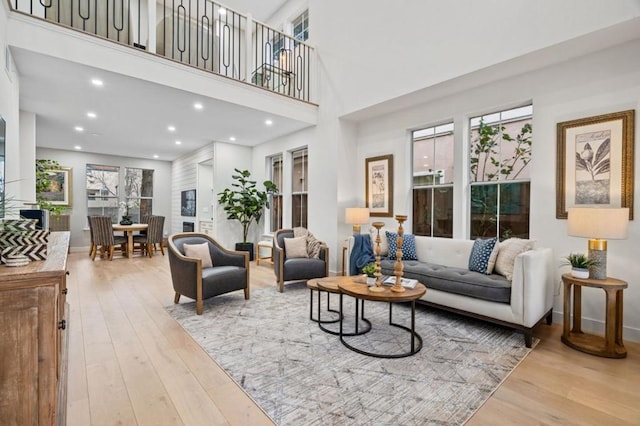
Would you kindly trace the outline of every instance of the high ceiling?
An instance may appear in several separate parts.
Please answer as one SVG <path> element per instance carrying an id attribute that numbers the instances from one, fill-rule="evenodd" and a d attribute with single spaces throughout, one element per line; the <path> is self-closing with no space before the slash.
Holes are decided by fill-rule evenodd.
<path id="1" fill-rule="evenodd" d="M 214 141 L 220 141 L 252 146 L 303 128 L 306 124 L 283 117 L 269 115 L 264 112 L 145 81 L 12 47 L 12 54 L 20 76 L 20 109 L 36 113 L 37 146 L 67 150 L 81 149 L 82 151 L 142 158 L 156 158 L 170 161 Z M 225 5 L 242 13 L 250 12 L 256 19 L 265 20 L 283 4 L 284 0 L 228 0 Z M 105 83 L 102 87 L 93 86 L 90 81 L 97 77 Z M 194 103 L 202 103 L 202 110 L 194 109 Z M 270 127 L 264 123 L 269 118 L 274 122 Z M 94 113 L 96 118 L 88 117 L 87 113 Z M 169 131 L 168 126 L 174 126 L 176 131 Z"/>

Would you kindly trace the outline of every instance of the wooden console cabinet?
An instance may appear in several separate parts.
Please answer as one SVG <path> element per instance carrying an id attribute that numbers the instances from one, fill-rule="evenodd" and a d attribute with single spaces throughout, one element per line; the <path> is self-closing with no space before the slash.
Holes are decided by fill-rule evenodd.
<path id="1" fill-rule="evenodd" d="M 69 232 L 51 232 L 47 248 L 47 260 L 30 262 L 27 266 L 15 267 L 0 266 L 0 423 L 10 425 L 65 425 L 67 363 L 66 296 L 67 255 L 69 243 Z"/>

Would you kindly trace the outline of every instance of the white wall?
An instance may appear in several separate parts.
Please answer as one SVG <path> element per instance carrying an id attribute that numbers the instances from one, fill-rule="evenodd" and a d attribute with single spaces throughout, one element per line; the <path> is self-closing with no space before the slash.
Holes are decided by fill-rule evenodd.
<path id="1" fill-rule="evenodd" d="M 171 215 L 172 219 L 170 223 L 169 234 L 182 232 L 183 226 L 183 222 L 193 222 L 197 231 L 197 217 L 185 217 L 181 215 L 181 192 L 185 190 L 198 189 L 198 164 L 204 161 L 210 161 L 213 157 L 213 145 L 208 145 L 202 148 L 173 161 L 171 164 L 171 183 L 163 188 L 171 188 Z M 199 197 L 198 191 L 196 191 L 196 203 Z"/>
<path id="2" fill-rule="evenodd" d="M 526 0 L 505 0 L 481 1 L 469 0 L 451 1 L 433 0 L 388 2 L 365 0 L 310 0 L 310 6 L 313 40 L 335 86 L 342 112 L 346 113 L 436 84 L 535 51 L 636 18 L 640 15 L 640 3 L 633 0 L 620 0 L 612 2 L 597 0 L 532 1 Z M 577 54 L 579 48 L 589 49 L 587 44 L 558 52 L 557 60 L 563 60 Z M 529 69 L 539 64 L 529 63 Z"/>
<path id="3" fill-rule="evenodd" d="M 43 148 L 36 148 L 36 158 L 57 160 L 61 166 L 72 168 L 73 195 L 72 200 L 72 208 L 64 214 L 70 214 L 71 234 L 70 246 L 75 250 L 89 249 L 90 237 L 87 225 L 86 170 L 86 164 L 92 164 L 116 166 L 121 166 L 121 179 L 123 183 L 124 173 L 124 167 L 134 167 L 154 170 L 154 183 L 153 214 L 165 216 L 165 235 L 170 228 L 172 214 L 170 198 L 166 196 L 166 188 L 171 188 L 171 164 L 165 161 L 87 153 L 76 151 L 68 151 Z"/>
<path id="4" fill-rule="evenodd" d="M 531 167 L 531 236 L 541 246 L 553 248 L 558 267 L 555 285 L 559 286 L 561 274 L 568 269 L 560 266 L 560 259 L 573 251 L 587 252 L 587 240 L 567 236 L 566 221 L 555 219 L 556 155 L 556 124 L 563 121 L 630 109 L 640 110 L 640 39 L 616 47 L 544 69 L 483 86 L 441 99 L 408 109 L 360 123 L 357 141 L 358 149 L 356 187 L 364 186 L 364 158 L 381 154 L 394 154 L 394 212 L 411 214 L 411 171 L 410 129 L 439 123 L 453 119 L 458 131 L 467 126 L 469 117 L 532 100 L 534 108 L 533 126 L 534 138 Z M 640 282 L 640 265 L 637 261 L 637 244 L 640 239 L 640 212 L 636 209 L 635 220 L 630 223 L 628 240 L 609 242 L 608 274 L 629 282 L 629 288 L 625 292 L 624 332 L 626 339 L 640 341 L 640 287 L 634 284 Z M 605 311 L 604 292 L 584 290 L 583 295 L 583 323 L 586 329 L 602 331 Z M 466 239 L 465 215 L 458 214 L 455 218 L 455 235 Z M 466 211 L 467 192 L 463 185 L 457 184 L 454 191 L 461 208 Z M 556 320 L 560 320 L 562 311 L 562 298 L 557 291 L 554 306 Z M 457 164 L 467 148 L 467 140 L 456 139 L 456 143 L 464 143 L 462 147 L 457 146 Z M 634 197 L 638 199 L 640 188 L 637 177 Z M 640 128 L 636 125 L 635 140 L 640 140 Z M 636 149 L 635 162 L 640 165 L 640 153 Z M 410 217 L 406 228 L 410 229 Z"/>
<path id="5" fill-rule="evenodd" d="M 5 66 L 7 62 L 6 54 L 7 52 L 7 2 L 1 2 L 0 9 L 0 116 L 6 121 L 6 138 L 5 149 L 6 163 L 5 176 L 7 197 L 11 197 L 14 199 L 22 199 L 21 186 L 20 182 L 21 178 L 19 116 L 19 79 L 17 74 L 14 69 L 7 70 Z M 12 62 L 9 58 L 8 62 Z"/>

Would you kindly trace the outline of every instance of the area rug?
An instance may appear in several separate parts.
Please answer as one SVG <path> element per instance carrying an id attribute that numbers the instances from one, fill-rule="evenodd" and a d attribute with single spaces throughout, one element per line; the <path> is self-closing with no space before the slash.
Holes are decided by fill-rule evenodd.
<path id="1" fill-rule="evenodd" d="M 196 316 L 194 302 L 170 306 L 166 309 L 183 327 L 279 425 L 362 425 L 366 424 L 439 425 L 459 425 L 468 420 L 530 351 L 525 345 L 522 334 L 502 327 L 421 306 L 416 309 L 416 330 L 425 341 L 421 352 L 408 358 L 390 359 L 373 358 L 353 352 L 340 343 L 338 336 L 323 332 L 309 317 L 309 290 L 302 284 L 287 285 L 284 293 L 279 293 L 275 288 L 252 291 L 250 300 L 245 300 L 241 291 L 205 300 L 203 316 Z M 347 340 L 354 346 L 375 352 L 402 353 L 409 350 L 409 333 L 388 325 L 388 303 L 365 302 L 365 315 L 373 325 L 370 333 Z M 410 312 L 408 305 L 393 305 L 393 321 L 409 326 Z M 352 331 L 354 310 L 352 298 L 344 296 L 345 331 Z M 338 308 L 338 298 L 332 294 L 331 307 Z M 322 310 L 326 309 L 326 296 L 322 295 Z M 327 324 L 327 328 L 337 329 L 337 324 Z M 334 314 L 323 311 L 323 319 L 329 316 Z"/>

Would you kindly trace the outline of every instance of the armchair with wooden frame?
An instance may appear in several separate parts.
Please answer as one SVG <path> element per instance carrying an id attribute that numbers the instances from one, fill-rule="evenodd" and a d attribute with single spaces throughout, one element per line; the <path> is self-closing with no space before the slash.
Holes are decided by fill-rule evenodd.
<path id="1" fill-rule="evenodd" d="M 250 299 L 250 282 L 249 253 L 229 250 L 223 247 L 207 234 L 188 232 L 170 235 L 168 239 L 168 252 L 172 281 L 175 293 L 174 303 L 178 303 L 181 295 L 196 300 L 196 314 L 201 315 L 203 311 L 203 301 L 208 298 L 240 289 L 244 290 L 244 299 Z M 199 245 L 207 243 L 208 252 L 210 256 L 212 267 L 203 267 L 203 258 L 189 257 L 185 254 L 185 244 L 192 245 Z"/>
<path id="2" fill-rule="evenodd" d="M 294 233 L 293 229 L 280 229 L 275 232 L 273 239 L 273 256 L 274 270 L 276 277 L 279 292 L 284 292 L 284 283 L 287 281 L 304 281 L 315 278 L 327 277 L 329 274 L 329 250 L 326 244 L 322 244 L 318 258 L 293 257 L 287 257 L 285 243 L 285 238 L 294 238 Z"/>

